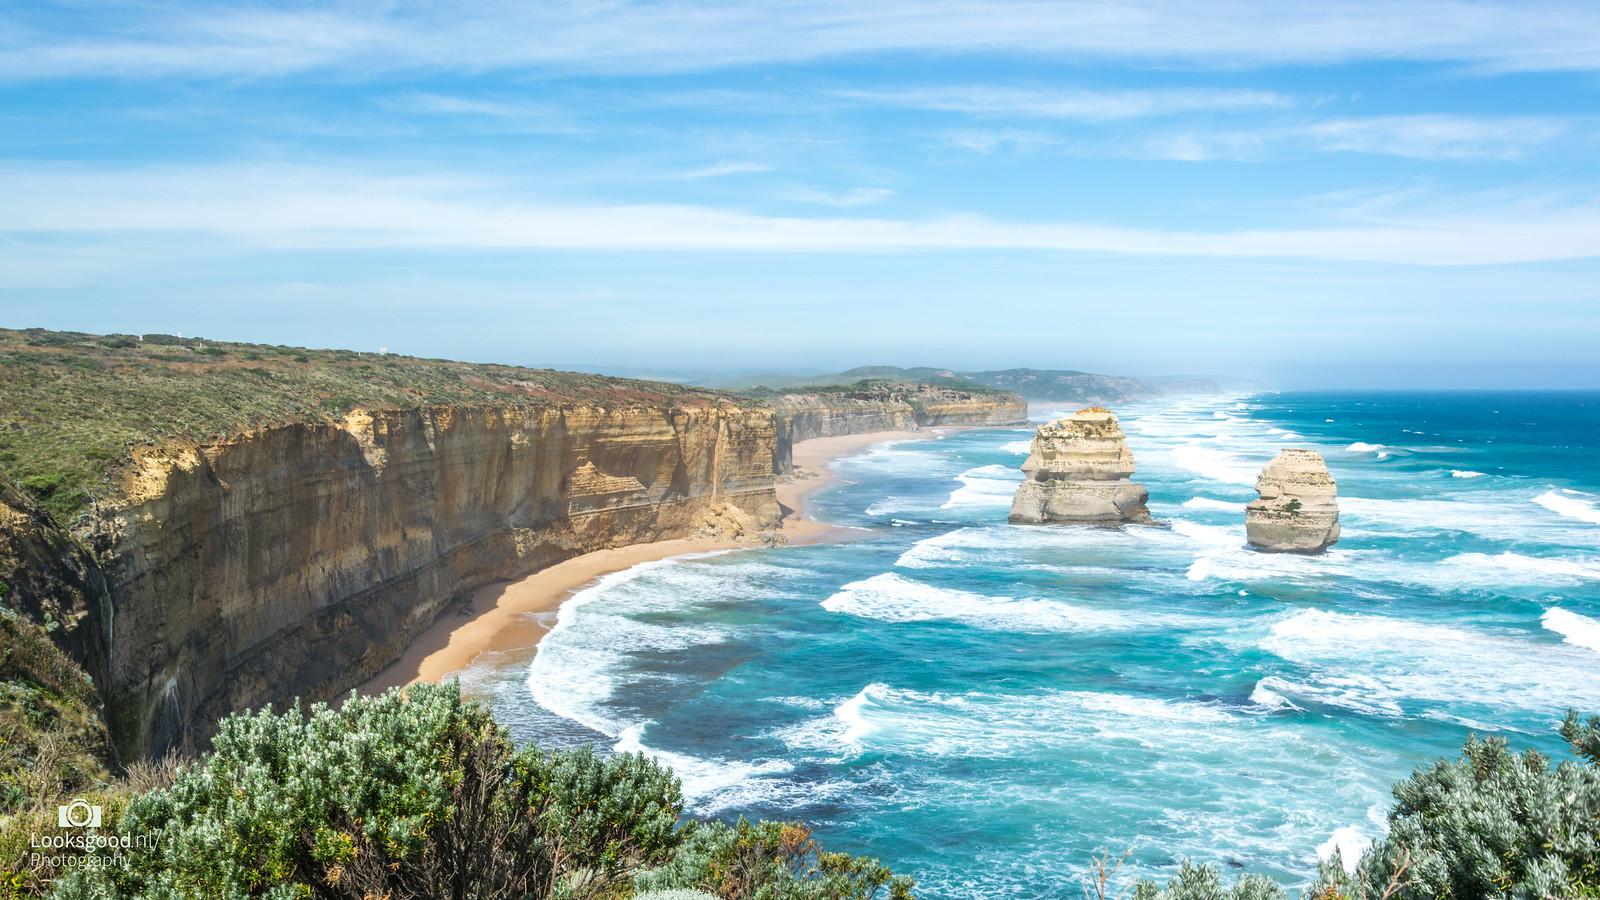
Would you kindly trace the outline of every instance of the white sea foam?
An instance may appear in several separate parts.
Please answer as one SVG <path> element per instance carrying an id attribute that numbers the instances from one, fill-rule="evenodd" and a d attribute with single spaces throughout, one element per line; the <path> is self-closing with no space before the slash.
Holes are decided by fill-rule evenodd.
<path id="1" fill-rule="evenodd" d="M 637 722 L 609 707 L 630 654 L 639 651 L 669 652 L 728 640 L 728 633 L 712 625 L 656 624 L 636 619 L 633 614 L 677 609 L 726 594 L 713 589 L 738 579 L 764 577 L 784 570 L 758 563 L 720 567 L 712 573 L 691 564 L 733 551 L 714 551 L 649 562 L 603 576 L 562 603 L 552 629 L 542 638 L 528 671 L 527 686 L 535 701 L 550 711 L 611 737 Z M 619 595 L 627 597 L 626 613 L 598 607 L 605 599 Z"/>
<path id="2" fill-rule="evenodd" d="M 1376 453 L 1380 454 L 1387 449 L 1386 445 L 1358 441 L 1350 444 L 1344 449 L 1353 453 Z"/>
<path id="3" fill-rule="evenodd" d="M 998 465 L 988 465 L 969 469 L 955 477 L 962 486 L 954 490 L 941 508 L 946 509 L 971 506 L 1009 506 L 1021 480 L 1020 470 Z"/>
<path id="4" fill-rule="evenodd" d="M 1566 518 L 1593 524 L 1600 524 L 1600 509 L 1594 496 L 1570 490 L 1557 490 L 1553 489 L 1533 499 L 1533 502 L 1556 514 Z"/>
<path id="5" fill-rule="evenodd" d="M 1573 559 L 1533 557 L 1507 551 L 1498 554 L 1472 553 L 1458 554 L 1442 560 L 1431 570 L 1426 567 L 1414 567 L 1398 576 L 1404 579 L 1443 584 L 1447 587 L 1454 583 L 1494 584 L 1509 583 L 1543 584 L 1553 582 L 1565 583 L 1600 580 L 1600 563 Z"/>
<path id="6" fill-rule="evenodd" d="M 1172 448 L 1171 459 L 1178 467 L 1200 475 L 1208 479 L 1231 484 L 1253 485 L 1259 468 L 1231 452 L 1194 443 L 1188 443 Z"/>
<path id="7" fill-rule="evenodd" d="M 1243 513 L 1245 508 L 1245 503 L 1227 501 L 1201 496 L 1196 496 L 1185 501 L 1182 505 L 1186 508 L 1219 511 L 1234 513 Z"/>
<path id="8" fill-rule="evenodd" d="M 1600 652 L 1600 621 L 1554 606 L 1543 614 L 1541 621 L 1544 628 L 1562 635 L 1566 643 Z"/>
<path id="9" fill-rule="evenodd" d="M 1364 614 L 1348 614 L 1308 608 L 1276 621 L 1259 645 L 1264 650 L 1301 665 L 1307 673 L 1273 686 L 1277 692 L 1293 700 L 1325 703 L 1375 715 L 1393 717 L 1420 714 L 1481 726 L 1488 724 L 1504 727 L 1506 718 L 1539 711 L 1555 714 L 1569 706 L 1600 707 L 1600 679 L 1593 678 L 1593 655 L 1581 648 L 1543 643 L 1528 636 Z"/>
<path id="10" fill-rule="evenodd" d="M 914 500 L 894 495 L 889 495 L 869 505 L 863 512 L 870 516 L 881 516 L 908 511 L 915 508 Z"/>
<path id="11" fill-rule="evenodd" d="M 972 691 L 955 693 L 908 690 L 873 682 L 837 705 L 830 715 L 780 730 L 775 735 L 795 749 L 858 753 L 868 748 L 892 747 L 899 752 L 926 756 L 1007 757 L 1045 747 L 1077 744 L 1087 739 L 1123 741 L 1153 747 L 1175 747 L 1173 729 L 1180 730 L 1196 750 L 1204 739 L 1212 744 L 1254 739 L 1248 732 L 1231 732 L 1225 727 L 1239 722 L 1238 717 L 1212 705 L 1115 693 L 1056 691 L 1018 696 Z M 1208 729 L 1219 733 L 1209 740 L 1201 736 Z"/>
<path id="12" fill-rule="evenodd" d="M 748 805 L 751 801 L 771 794 L 774 785 L 762 785 L 761 781 L 793 772 L 793 764 L 782 760 L 768 760 L 754 763 L 740 760 L 710 760 L 648 747 L 642 741 L 645 723 L 628 726 L 620 733 L 613 749 L 617 753 L 639 753 L 653 758 L 672 769 L 681 781 L 684 796 L 697 811 L 703 814 L 711 814 L 727 808 L 736 808 Z"/>
<path id="13" fill-rule="evenodd" d="M 1249 699 L 1254 704 L 1269 709 L 1300 709 L 1284 696 L 1280 691 L 1286 687 L 1286 682 L 1275 676 L 1268 676 L 1259 680 L 1253 689 Z"/>
<path id="14" fill-rule="evenodd" d="M 1458 531 L 1501 540 L 1525 540 L 1531 535 L 1541 534 L 1550 538 L 1566 537 L 1552 530 L 1552 520 L 1529 507 L 1525 500 L 1508 498 L 1499 502 L 1489 499 L 1456 500 L 1414 499 L 1379 499 L 1350 496 L 1339 498 L 1341 518 L 1355 527 L 1354 533 L 1376 533 L 1412 536 Z"/>
<path id="15" fill-rule="evenodd" d="M 1450 472 L 1451 477 L 1462 479 L 1471 479 L 1484 477 L 1485 473 L 1477 471 L 1471 470 L 1452 469 Z"/>
<path id="16" fill-rule="evenodd" d="M 1132 627 L 1139 623 L 1135 617 L 1125 613 L 1097 610 L 1046 599 L 991 596 L 934 586 L 893 573 L 884 573 L 848 584 L 821 603 L 828 611 L 888 622 L 911 622 L 954 620 L 985 629 L 1030 632 L 1100 630 Z"/>
<path id="17" fill-rule="evenodd" d="M 999 449 L 1005 452 L 1022 455 L 1028 455 L 1031 451 L 1031 439 L 1008 442 L 1002 445 Z"/>
<path id="18" fill-rule="evenodd" d="M 1342 826 L 1334 831 L 1332 835 L 1316 849 L 1319 861 L 1328 861 L 1338 857 L 1340 863 L 1347 873 L 1354 875 L 1361 857 L 1372 842 L 1372 837 L 1364 830 L 1357 826 Z"/>

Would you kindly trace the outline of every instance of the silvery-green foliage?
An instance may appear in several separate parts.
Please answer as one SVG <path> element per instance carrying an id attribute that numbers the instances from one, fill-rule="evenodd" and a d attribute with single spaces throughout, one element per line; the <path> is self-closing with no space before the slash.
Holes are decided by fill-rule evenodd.
<path id="1" fill-rule="evenodd" d="M 646 891 L 634 894 L 634 900 L 720 900 L 716 895 L 696 890 L 670 889 Z"/>
<path id="2" fill-rule="evenodd" d="M 1286 900 L 1286 895 L 1278 884 L 1267 876 L 1254 875 L 1245 877 L 1229 888 L 1224 889 L 1221 875 L 1215 867 L 1193 864 L 1185 860 L 1177 874 L 1164 887 L 1146 879 L 1136 885 L 1133 894 L 1134 900 Z"/>
<path id="3" fill-rule="evenodd" d="M 454 683 L 439 686 L 420 685 L 374 698 L 353 697 L 341 706 L 235 715 L 221 721 L 212 752 L 181 773 L 171 787 L 133 799 L 117 824 L 119 833 L 154 836 L 154 850 L 129 855 L 128 867 L 89 874 L 59 886 L 62 894 L 225 898 L 254 896 L 391 897 L 591 897 L 615 893 L 636 866 L 663 861 L 674 844 L 681 799 L 675 776 L 641 756 L 625 754 L 602 760 L 586 749 L 568 752 L 516 751 L 506 733 L 481 706 L 464 701 Z"/>
<path id="4" fill-rule="evenodd" d="M 764 821 L 753 823 L 741 818 L 736 823 L 700 822 L 687 829 L 683 844 L 664 865 L 640 873 L 633 882 L 639 891 L 702 891 L 726 900 L 910 900 L 913 883 L 909 878 L 898 877 L 874 859 L 826 851 L 815 842 L 809 829 L 799 824 Z"/>
<path id="5" fill-rule="evenodd" d="M 1568 760 L 1554 766 L 1539 752 L 1511 753 L 1503 739 L 1470 739 L 1458 760 L 1441 760 L 1396 785 L 1388 832 L 1363 857 L 1353 878 L 1327 868 L 1310 896 L 1376 898 L 1387 892 L 1396 900 L 1435 899 L 1600 897 L 1600 719 L 1581 720 L 1570 712 L 1561 732 L 1581 761 Z"/>

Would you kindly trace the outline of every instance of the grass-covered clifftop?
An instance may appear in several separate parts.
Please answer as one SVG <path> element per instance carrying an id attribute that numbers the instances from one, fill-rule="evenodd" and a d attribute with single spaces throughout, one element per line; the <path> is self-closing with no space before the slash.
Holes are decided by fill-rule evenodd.
<path id="1" fill-rule="evenodd" d="M 693 404 L 712 402 L 754 403 L 751 399 L 698 388 L 577 373 L 359 352 L 223 342 L 158 334 L 132 335 L 0 329 L 0 469 L 60 516 L 72 517 L 111 489 L 111 474 L 135 446 L 201 441 L 267 425 L 336 419 L 355 407 L 405 407 L 434 405 Z"/>

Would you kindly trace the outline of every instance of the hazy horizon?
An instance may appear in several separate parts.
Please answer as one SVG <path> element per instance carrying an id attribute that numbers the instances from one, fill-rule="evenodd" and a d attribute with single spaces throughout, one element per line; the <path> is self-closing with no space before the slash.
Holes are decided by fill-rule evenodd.
<path id="1" fill-rule="evenodd" d="M 773 4 L 309 5 L 13 4 L 0 17 L 0 322 L 15 327 L 200 334 L 220 339 L 365 349 L 540 366 L 675 371 L 934 365 L 959 369 L 1068 368 L 1110 374 L 1202 373 L 1295 388 L 1600 388 L 1600 8 L 1580 3 L 1437 2 L 1286 4 L 1242 1 L 1198 11 L 1185 4 Z"/>

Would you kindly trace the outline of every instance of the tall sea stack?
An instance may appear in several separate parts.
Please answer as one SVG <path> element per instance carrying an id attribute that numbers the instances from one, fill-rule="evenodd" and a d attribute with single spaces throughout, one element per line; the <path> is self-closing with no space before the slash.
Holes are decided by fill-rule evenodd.
<path id="1" fill-rule="evenodd" d="M 1144 487 L 1129 480 L 1134 471 L 1134 460 L 1115 415 L 1103 407 L 1090 407 L 1040 427 L 1033 438 L 1030 455 L 1021 470 L 1028 476 L 1015 495 L 1009 520 L 1020 523 L 1147 523 L 1151 520 L 1146 504 L 1149 494 Z"/>
<path id="2" fill-rule="evenodd" d="M 1260 497 L 1247 505 L 1246 530 L 1248 543 L 1256 549 L 1271 552 L 1317 553 L 1336 542 L 1340 533 L 1336 496 L 1338 487 L 1319 452 L 1303 449 L 1284 449 L 1263 469 L 1255 485 Z"/>

